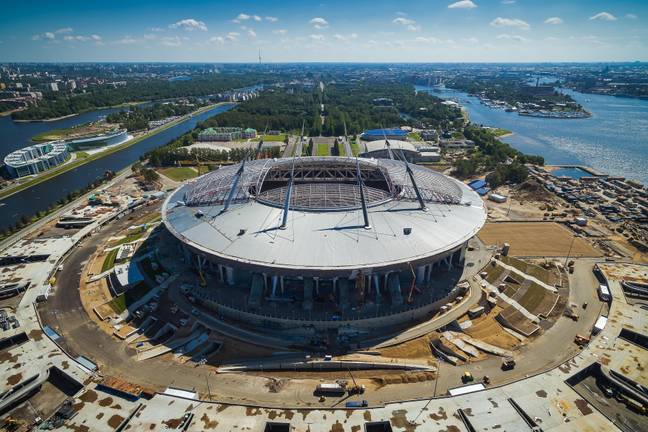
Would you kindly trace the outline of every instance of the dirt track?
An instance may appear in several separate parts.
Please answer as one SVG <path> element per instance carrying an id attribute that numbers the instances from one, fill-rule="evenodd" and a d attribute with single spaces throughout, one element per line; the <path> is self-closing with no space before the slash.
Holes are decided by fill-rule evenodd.
<path id="1" fill-rule="evenodd" d="M 598 257 L 602 256 L 601 252 L 594 248 L 585 240 L 581 238 L 576 238 L 570 250 L 574 235 L 566 228 L 557 223 L 551 222 L 501 222 L 499 223 L 487 223 L 478 235 L 483 242 L 490 245 L 497 245 L 501 246 L 505 243 L 509 243 L 510 247 L 509 254 L 513 256 L 548 257 L 564 256 L 581 257 Z"/>

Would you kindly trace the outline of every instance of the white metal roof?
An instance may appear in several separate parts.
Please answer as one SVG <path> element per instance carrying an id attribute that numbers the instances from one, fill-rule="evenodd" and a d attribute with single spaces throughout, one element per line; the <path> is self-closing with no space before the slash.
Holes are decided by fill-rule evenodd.
<path id="1" fill-rule="evenodd" d="M 417 172 L 415 179 L 424 178 L 424 174 L 433 176 L 444 188 L 448 187 L 456 201 L 438 202 L 432 193 L 425 194 L 427 211 L 422 211 L 415 195 L 408 193 L 403 179 L 389 179 L 395 184 L 403 183 L 396 191 L 397 195 L 386 201 L 380 201 L 367 209 L 371 229 L 364 229 L 362 208 L 346 208 L 334 211 L 289 210 L 286 229 L 280 229 L 284 209 L 280 206 L 266 204 L 249 195 L 233 202 L 227 211 L 223 212 L 223 200 L 219 199 L 210 204 L 205 201 L 207 191 L 202 191 L 195 205 L 179 205 L 178 202 L 190 203 L 190 196 L 195 187 L 203 187 L 212 182 L 205 178 L 183 185 L 168 198 L 163 209 L 163 219 L 168 229 L 177 237 L 198 250 L 226 260 L 266 267 L 321 270 L 369 269 L 406 263 L 433 256 L 459 246 L 476 234 L 485 222 L 486 216 L 482 199 L 461 182 L 424 168 L 412 165 Z M 251 165 L 249 174 L 244 172 L 239 183 L 247 182 L 246 174 L 256 178 L 255 169 Z M 229 191 L 225 187 L 218 195 L 227 196 Z M 404 228 L 411 228 L 411 234 L 405 234 Z M 389 164 L 403 162 L 380 160 Z M 240 197 L 244 194 L 240 191 L 234 194 Z M 220 181 L 213 185 L 220 188 Z M 234 181 L 226 183 L 231 187 Z"/>
<path id="2" fill-rule="evenodd" d="M 413 152 L 417 152 L 416 147 L 411 143 L 406 141 L 398 140 L 376 140 L 364 143 L 367 153 L 383 150 L 387 149 L 387 141 L 392 150 L 400 150 Z"/>

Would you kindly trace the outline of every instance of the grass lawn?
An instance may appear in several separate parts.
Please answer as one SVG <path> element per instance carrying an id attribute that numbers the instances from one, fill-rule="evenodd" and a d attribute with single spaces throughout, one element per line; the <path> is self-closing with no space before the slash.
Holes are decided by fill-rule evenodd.
<path id="1" fill-rule="evenodd" d="M 531 283 L 524 296 L 517 302 L 530 312 L 536 314 L 534 312 L 543 301 L 545 295 L 549 295 L 548 291 L 535 283 Z"/>
<path id="2" fill-rule="evenodd" d="M 75 154 L 77 159 L 84 159 L 88 157 L 89 157 L 89 153 L 88 153 L 84 151 L 76 151 Z"/>
<path id="3" fill-rule="evenodd" d="M 421 141 L 422 139 L 419 133 L 415 132 L 411 132 L 406 136 L 409 138 L 417 141 Z"/>
<path id="4" fill-rule="evenodd" d="M 500 128 L 495 128 L 491 130 L 493 131 L 493 133 L 498 137 L 506 135 L 513 133 L 512 132 L 508 130 Z"/>
<path id="5" fill-rule="evenodd" d="M 126 235 L 125 237 L 121 239 L 111 243 L 111 246 L 116 246 L 121 245 L 127 243 L 133 242 L 141 238 L 145 233 L 144 231 L 140 231 L 142 232 L 138 232 Z"/>
<path id="6" fill-rule="evenodd" d="M 114 249 L 109 252 L 106 256 L 103 262 L 101 270 L 102 273 L 114 267 L 115 261 L 118 251 L 118 249 Z"/>
<path id="7" fill-rule="evenodd" d="M 196 169 L 189 167 L 171 167 L 158 170 L 161 174 L 175 181 L 180 182 L 197 177 L 199 175 Z"/>
<path id="8" fill-rule="evenodd" d="M 353 140 L 350 142 L 350 146 L 353 153 L 353 156 L 357 156 L 360 152 L 360 148 L 358 144 L 355 140 Z"/>
<path id="9" fill-rule="evenodd" d="M 317 144 L 317 156 L 329 156 L 330 154 L 330 149 L 328 144 L 324 143 L 321 143 Z"/>
<path id="10" fill-rule="evenodd" d="M 125 311 L 128 307 L 137 301 L 145 295 L 152 288 L 143 282 L 141 282 L 136 285 L 130 288 L 126 291 L 118 296 L 112 299 L 108 304 L 115 313 L 120 314 Z"/>
<path id="11" fill-rule="evenodd" d="M 261 135 L 261 139 L 262 138 L 264 142 L 282 142 L 286 139 L 286 134 L 281 134 L 277 135 Z"/>
<path id="12" fill-rule="evenodd" d="M 465 138 L 462 132 L 458 131 L 454 131 L 453 133 L 452 131 L 452 138 L 455 139 L 463 139 Z"/>

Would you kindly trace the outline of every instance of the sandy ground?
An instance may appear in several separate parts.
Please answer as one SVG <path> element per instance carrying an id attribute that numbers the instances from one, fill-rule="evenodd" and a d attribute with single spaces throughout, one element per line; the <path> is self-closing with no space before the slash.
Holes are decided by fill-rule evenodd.
<path id="1" fill-rule="evenodd" d="M 599 257 L 603 255 L 591 246 L 587 241 L 581 238 L 577 238 L 567 229 L 559 224 L 552 222 L 503 222 L 499 223 L 487 223 L 478 235 L 483 242 L 489 245 L 496 245 L 501 246 L 505 243 L 510 244 L 510 256 L 542 256 L 546 257 L 559 256 L 588 257 Z"/>

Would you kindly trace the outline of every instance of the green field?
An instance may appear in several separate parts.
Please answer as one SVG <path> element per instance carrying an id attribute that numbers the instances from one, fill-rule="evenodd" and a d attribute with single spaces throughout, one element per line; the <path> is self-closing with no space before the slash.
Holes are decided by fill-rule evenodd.
<path id="1" fill-rule="evenodd" d="M 357 156 L 360 152 L 360 148 L 359 145 L 356 140 L 351 140 L 350 145 L 351 149 L 353 153 L 353 156 Z"/>
<path id="2" fill-rule="evenodd" d="M 281 134 L 277 135 L 261 135 L 261 139 L 262 138 L 264 142 L 282 142 L 286 139 L 286 134 Z"/>
<path id="3" fill-rule="evenodd" d="M 118 249 L 116 249 L 109 251 L 103 262 L 101 272 L 105 272 L 114 267 L 115 261 L 118 251 Z"/>
<path id="4" fill-rule="evenodd" d="M 330 155 L 330 151 L 329 144 L 325 143 L 321 143 L 317 144 L 317 156 L 328 156 Z"/>
<path id="5" fill-rule="evenodd" d="M 128 307 L 137 301 L 145 295 L 151 289 L 148 285 L 142 282 L 130 288 L 126 291 L 113 299 L 107 304 L 112 308 L 115 313 L 120 314 L 125 311 Z"/>
<path id="6" fill-rule="evenodd" d="M 415 132 L 411 132 L 406 136 L 409 138 L 417 141 L 421 141 L 422 139 L 419 133 Z"/>
<path id="7" fill-rule="evenodd" d="M 497 138 L 505 135 L 511 134 L 512 132 L 508 130 L 500 128 L 492 128 L 491 130 Z"/>
<path id="8" fill-rule="evenodd" d="M 135 233 L 129 234 L 123 238 L 119 240 L 115 241 L 111 243 L 111 246 L 116 246 L 128 243 L 133 242 L 141 238 L 145 233 L 145 231 L 141 231 Z"/>
<path id="9" fill-rule="evenodd" d="M 158 170 L 161 174 L 175 181 L 180 182 L 197 177 L 199 175 L 197 170 L 192 167 L 172 167 L 168 168 L 164 168 Z"/>

